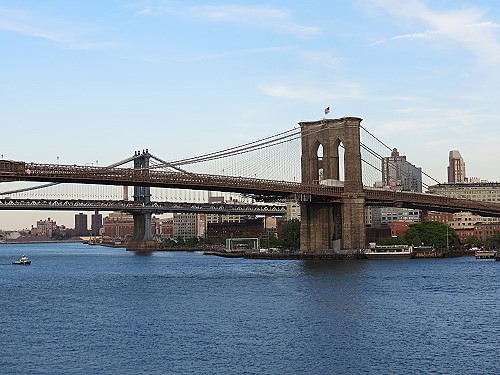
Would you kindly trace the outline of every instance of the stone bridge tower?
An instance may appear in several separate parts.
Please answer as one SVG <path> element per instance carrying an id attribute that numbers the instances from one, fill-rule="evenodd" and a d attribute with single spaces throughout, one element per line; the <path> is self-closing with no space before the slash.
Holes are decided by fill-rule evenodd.
<path id="1" fill-rule="evenodd" d="M 301 253 L 320 253 L 326 250 L 345 250 L 353 253 L 365 247 L 365 202 L 362 179 L 360 143 L 360 124 L 362 119 L 355 117 L 345 117 L 338 119 L 325 119 L 317 121 L 299 123 L 301 130 L 302 153 L 301 162 L 302 183 L 311 184 L 318 184 L 322 181 L 335 184 L 335 180 L 339 180 L 340 175 L 339 148 L 341 142 L 344 148 L 344 194 L 341 202 L 315 201 L 301 202 Z M 317 156 L 321 145 L 323 149 L 323 155 Z"/>

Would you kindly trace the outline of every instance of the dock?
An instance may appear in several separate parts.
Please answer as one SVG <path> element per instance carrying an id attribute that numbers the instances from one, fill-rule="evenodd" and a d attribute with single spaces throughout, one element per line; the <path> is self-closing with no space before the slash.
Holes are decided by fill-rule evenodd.
<path id="1" fill-rule="evenodd" d="M 223 251 L 215 250 L 206 250 L 205 252 L 204 250 L 204 255 L 213 255 L 221 257 L 230 258 L 243 258 L 245 255 L 245 253 L 240 251 L 234 252 Z"/>
<path id="2" fill-rule="evenodd" d="M 475 253 L 475 258 L 478 259 L 494 259 L 499 260 L 498 257 L 498 251 L 492 250 L 477 250 Z"/>

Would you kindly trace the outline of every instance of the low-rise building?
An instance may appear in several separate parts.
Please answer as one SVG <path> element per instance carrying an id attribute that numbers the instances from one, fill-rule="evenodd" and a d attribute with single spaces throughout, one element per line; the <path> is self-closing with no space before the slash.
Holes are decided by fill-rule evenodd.
<path id="1" fill-rule="evenodd" d="M 415 209 L 410 209 L 395 207 L 371 207 L 371 226 L 376 227 L 380 227 L 388 224 L 394 222 L 420 222 L 420 211 Z"/>
<path id="2" fill-rule="evenodd" d="M 109 238 L 116 239 L 124 239 L 128 237 L 132 237 L 134 230 L 134 222 L 133 217 L 131 214 L 120 212 L 113 212 L 104 218 L 103 224 L 104 228 L 104 236 Z"/>
<path id="3" fill-rule="evenodd" d="M 391 236 L 394 237 L 400 237 L 398 238 L 404 237 L 405 233 L 409 229 L 411 222 L 404 221 L 402 222 L 395 221 L 387 224 L 391 231 Z"/>
<path id="4" fill-rule="evenodd" d="M 261 237 L 264 233 L 264 222 L 263 218 L 258 218 L 254 219 L 246 219 L 237 223 L 207 223 L 207 238 L 215 240 L 219 240 L 227 238 L 241 238 L 246 237 L 250 238 Z"/>
<path id="5" fill-rule="evenodd" d="M 475 182 L 451 183 L 434 185 L 429 187 L 427 192 L 433 194 L 441 195 L 454 198 L 491 202 L 500 202 L 500 183 L 496 182 L 491 182 L 481 181 L 478 179 L 474 179 Z M 473 214 L 469 212 L 462 212 L 453 214 L 453 220 L 447 223 L 455 230 L 465 229 L 474 227 L 476 223 L 495 223 L 500 222 L 500 218 L 494 217 L 485 217 Z"/>
<path id="6" fill-rule="evenodd" d="M 474 234 L 472 234 L 480 240 L 480 241 L 484 243 L 487 239 L 494 236 L 495 235 L 500 233 L 500 223 L 479 223 L 475 225 L 474 230 Z"/>
<path id="7" fill-rule="evenodd" d="M 46 220 L 41 220 L 37 221 L 36 232 L 37 235 L 41 235 L 47 237 L 52 237 L 52 234 L 56 227 L 56 222 L 49 218 Z"/>

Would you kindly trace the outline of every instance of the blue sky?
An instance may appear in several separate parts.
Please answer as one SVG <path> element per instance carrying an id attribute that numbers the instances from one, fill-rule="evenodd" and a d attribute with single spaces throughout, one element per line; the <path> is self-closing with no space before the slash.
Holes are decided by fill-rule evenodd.
<path id="1" fill-rule="evenodd" d="M 221 149 L 264 137 L 295 127 L 299 121 L 320 119 L 326 106 L 332 109 L 330 117 L 354 116 L 363 118 L 363 125 L 391 147 L 396 147 L 413 163 L 438 180 L 445 181 L 449 150 L 458 149 L 465 159 L 468 176 L 497 181 L 500 177 L 495 164 L 500 158 L 498 123 L 500 119 L 500 3 L 496 1 L 397 0 L 275 1 L 136 1 L 132 0 L 84 1 L 4 1 L 0 3 L 1 88 L 0 93 L 2 138 L 0 153 L 7 159 L 53 163 L 84 164 L 99 161 L 99 165 L 107 165 L 132 155 L 135 150 L 146 148 L 159 157 L 170 160 Z"/>

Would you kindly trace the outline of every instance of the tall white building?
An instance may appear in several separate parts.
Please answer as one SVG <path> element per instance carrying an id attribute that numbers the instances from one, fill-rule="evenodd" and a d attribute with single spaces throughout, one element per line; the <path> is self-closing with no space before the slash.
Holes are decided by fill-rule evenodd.
<path id="1" fill-rule="evenodd" d="M 401 156 L 395 147 L 390 156 L 382 158 L 382 187 L 400 191 L 407 191 L 422 192 L 422 172 L 420 167 L 417 167 L 406 160 L 406 156 Z M 365 220 L 367 224 L 370 223 L 372 227 L 380 227 L 392 222 L 420 222 L 420 210 L 395 207 L 381 207 L 375 206 L 371 208 L 371 218 L 368 216 L 369 210 L 365 210 Z"/>
<path id="2" fill-rule="evenodd" d="M 300 220 L 301 218 L 300 203 L 299 203 L 295 201 L 287 201 L 286 204 L 286 221 L 296 219 Z"/>
<path id="3" fill-rule="evenodd" d="M 417 167 L 406 160 L 406 156 L 401 156 L 395 147 L 391 152 L 391 156 L 382 158 L 382 180 L 384 185 L 397 190 L 407 191 L 422 192 L 422 172 L 420 167 Z"/>
<path id="4" fill-rule="evenodd" d="M 186 213 L 174 213 L 172 220 L 172 233 L 174 240 L 180 237 L 185 239 L 189 238 L 198 237 L 205 237 L 206 233 L 206 214 Z"/>

